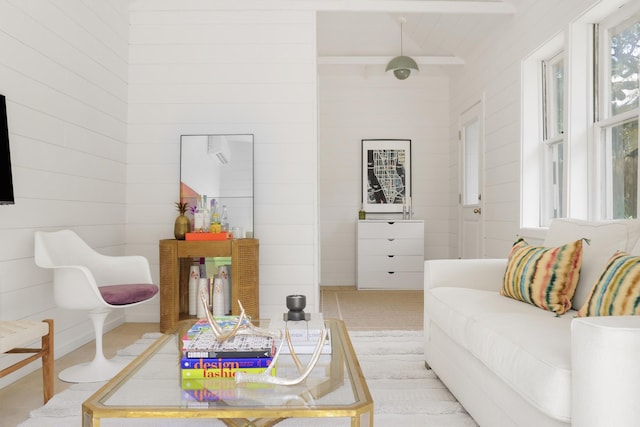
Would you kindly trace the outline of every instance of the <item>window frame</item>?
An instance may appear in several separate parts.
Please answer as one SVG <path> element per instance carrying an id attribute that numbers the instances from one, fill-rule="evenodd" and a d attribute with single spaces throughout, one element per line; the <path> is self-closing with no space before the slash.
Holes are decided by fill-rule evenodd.
<path id="1" fill-rule="evenodd" d="M 598 23 L 593 25 L 594 72 L 593 83 L 594 100 L 593 107 L 593 133 L 598 182 L 598 202 L 596 206 L 596 217 L 602 219 L 620 219 L 614 215 L 613 182 L 614 180 L 611 164 L 613 160 L 612 147 L 612 133 L 615 128 L 635 121 L 640 122 L 640 103 L 631 109 L 618 113 L 613 113 L 610 106 L 611 88 L 611 32 L 616 29 L 634 21 L 640 22 L 640 7 L 633 10 L 621 10 L 606 17 Z M 635 218 L 640 212 L 640 167 L 636 174 L 636 197 Z"/>
<path id="2" fill-rule="evenodd" d="M 541 121 L 542 129 L 539 143 L 542 151 L 540 168 L 541 168 L 540 214 L 539 225 L 543 227 L 548 226 L 553 218 L 561 217 L 566 210 L 567 202 L 567 188 L 564 169 L 564 160 L 567 154 L 564 126 L 564 119 L 567 106 L 567 101 L 564 95 L 566 88 L 565 80 L 566 70 L 565 52 L 563 48 L 547 59 L 541 60 L 541 83 L 540 87 L 541 97 Z M 559 96 L 558 85 L 552 84 L 554 80 L 554 68 L 558 63 L 562 63 L 563 76 L 561 94 L 563 122 L 559 133 L 551 129 L 558 129 L 558 124 L 555 119 L 558 115 L 553 106 L 558 104 L 557 96 Z M 559 148 L 561 152 L 556 154 Z"/>

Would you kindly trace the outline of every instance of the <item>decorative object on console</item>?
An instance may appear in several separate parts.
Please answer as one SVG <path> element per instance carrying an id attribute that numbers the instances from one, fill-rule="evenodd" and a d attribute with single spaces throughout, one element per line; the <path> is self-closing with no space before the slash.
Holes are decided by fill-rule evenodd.
<path id="1" fill-rule="evenodd" d="M 405 139 L 362 139 L 362 201 L 364 211 L 376 213 L 401 213 L 405 199 L 411 196 L 411 140 Z"/>
<path id="2" fill-rule="evenodd" d="M 607 316 L 640 315 L 640 309 L 638 302 L 640 298 L 640 257 L 630 255 L 619 250 L 610 259 L 603 269 L 599 279 L 594 285 L 585 304 L 579 309 L 578 317 L 595 316 Z"/>
<path id="3" fill-rule="evenodd" d="M 199 278 L 198 292 L 200 296 L 203 300 L 201 304 L 197 304 L 197 313 L 196 315 L 198 319 L 202 319 L 208 316 L 208 307 L 210 306 L 209 301 L 209 278 Z"/>
<path id="4" fill-rule="evenodd" d="M 530 245 L 522 238 L 518 238 L 511 249 L 501 291 L 501 295 L 531 304 L 560 315 L 568 311 L 578 283 L 582 261 L 582 239 L 557 247 L 548 247 Z"/>
<path id="5" fill-rule="evenodd" d="M 212 309 L 213 313 L 217 316 L 221 316 L 226 314 L 225 309 L 225 303 L 224 305 L 225 296 L 222 281 L 219 277 L 216 277 L 213 282 L 212 299 Z"/>
<path id="6" fill-rule="evenodd" d="M 304 311 L 305 306 L 306 308 L 306 296 L 302 295 L 290 295 L 286 297 L 286 304 L 289 311 L 286 315 L 286 320 L 298 321 L 307 319 Z"/>
<path id="7" fill-rule="evenodd" d="M 176 202 L 176 206 L 180 215 L 176 219 L 174 225 L 174 237 L 178 240 L 184 240 L 186 234 L 190 229 L 190 223 L 189 219 L 185 214 L 188 208 L 188 203 L 184 202 Z"/>
<path id="8" fill-rule="evenodd" d="M 191 316 L 195 316 L 197 313 L 197 299 L 199 283 L 200 275 L 200 269 L 198 265 L 190 265 L 190 271 L 188 285 L 188 293 L 189 291 L 188 300 L 189 304 L 188 313 Z"/>
<path id="9" fill-rule="evenodd" d="M 230 291 L 231 293 L 230 282 L 230 274 L 228 265 L 220 265 L 218 268 L 218 277 L 221 278 L 224 297 L 224 314 L 230 314 L 231 310 L 231 298 Z"/>

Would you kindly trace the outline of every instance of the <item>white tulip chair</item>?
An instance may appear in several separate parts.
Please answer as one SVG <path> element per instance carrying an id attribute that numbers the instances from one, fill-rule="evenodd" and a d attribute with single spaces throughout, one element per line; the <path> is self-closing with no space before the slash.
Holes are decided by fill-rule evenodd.
<path id="1" fill-rule="evenodd" d="M 39 231 L 35 233 L 35 263 L 42 268 L 53 269 L 53 286 L 55 303 L 61 308 L 72 310 L 87 310 L 94 327 L 95 337 L 95 358 L 90 362 L 70 367 L 62 371 L 58 376 L 62 381 L 79 383 L 104 381 L 111 378 L 123 369 L 126 363 L 109 360 L 104 356 L 102 343 L 104 322 L 111 311 L 141 304 L 154 297 L 159 289 L 152 281 L 148 260 L 141 256 L 109 256 L 98 253 L 84 242 L 77 234 L 70 230 L 62 230 L 53 232 L 43 232 Z"/>

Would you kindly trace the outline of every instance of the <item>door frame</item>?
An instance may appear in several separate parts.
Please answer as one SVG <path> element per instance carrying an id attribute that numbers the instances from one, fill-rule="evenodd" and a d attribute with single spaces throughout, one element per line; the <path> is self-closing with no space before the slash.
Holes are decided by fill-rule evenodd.
<path id="1" fill-rule="evenodd" d="M 458 258 L 462 258 L 464 251 L 463 245 L 465 241 L 464 237 L 464 209 L 476 206 L 481 212 L 478 216 L 479 237 L 478 248 L 479 256 L 483 258 L 485 251 L 485 244 L 484 239 L 485 233 L 484 208 L 485 202 L 484 191 L 485 193 L 484 180 L 485 156 L 485 126 L 484 95 L 479 99 L 473 103 L 459 114 L 458 119 L 458 134 L 457 143 L 458 165 L 458 206 L 457 215 L 458 247 L 457 254 Z M 465 163 L 464 158 L 465 154 L 463 136 L 463 127 L 477 117 L 479 125 L 478 133 L 479 137 L 478 144 L 478 185 L 479 199 L 477 205 L 465 205 L 463 199 L 465 171 L 464 172 Z"/>

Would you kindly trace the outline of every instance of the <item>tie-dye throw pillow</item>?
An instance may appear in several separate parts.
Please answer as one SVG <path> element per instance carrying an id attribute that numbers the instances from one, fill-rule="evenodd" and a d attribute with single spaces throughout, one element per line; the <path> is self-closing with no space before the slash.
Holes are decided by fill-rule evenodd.
<path id="1" fill-rule="evenodd" d="M 510 253 L 501 291 L 502 295 L 534 305 L 557 314 L 563 314 L 571 308 L 571 302 L 577 286 L 582 260 L 582 239 L 557 247 L 550 248 L 528 244 L 523 238 L 519 238 L 513 245 Z"/>
<path id="2" fill-rule="evenodd" d="M 578 317 L 593 316 L 636 315 L 640 314 L 640 257 L 617 251 L 609 260 L 605 266 L 599 278 L 594 285 L 585 303 L 578 313 Z"/>

